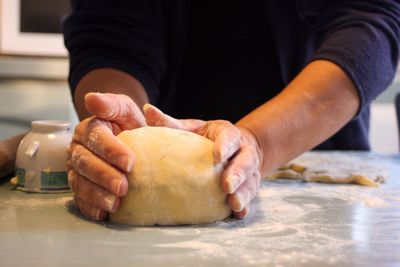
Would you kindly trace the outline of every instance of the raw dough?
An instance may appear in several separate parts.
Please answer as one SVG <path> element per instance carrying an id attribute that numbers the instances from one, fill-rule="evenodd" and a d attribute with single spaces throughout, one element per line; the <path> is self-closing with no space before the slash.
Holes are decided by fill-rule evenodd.
<path id="1" fill-rule="evenodd" d="M 119 139 L 130 147 L 135 154 L 136 159 L 133 171 L 128 176 L 129 188 L 128 194 L 123 198 L 120 208 L 114 213 L 110 217 L 113 222 L 135 225 L 172 225 L 209 223 L 227 218 L 231 212 L 229 207 L 226 203 L 226 194 L 221 190 L 220 177 L 224 166 L 214 163 L 213 152 L 213 142 L 206 138 L 190 132 L 160 127 L 144 127 L 129 131 L 125 131 L 118 135 Z"/>
<path id="2" fill-rule="evenodd" d="M 341 153 L 308 152 L 297 158 L 273 173 L 267 178 L 274 179 L 280 178 L 299 179 L 308 182 L 337 183 L 353 183 L 368 186 L 377 186 L 385 181 L 388 175 L 387 171 L 371 158 L 367 158 L 364 160 Z"/>

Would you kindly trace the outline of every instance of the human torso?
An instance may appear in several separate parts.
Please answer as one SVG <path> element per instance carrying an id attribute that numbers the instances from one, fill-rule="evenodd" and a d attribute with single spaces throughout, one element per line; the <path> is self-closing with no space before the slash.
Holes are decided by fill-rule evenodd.
<path id="1" fill-rule="evenodd" d="M 183 61 L 178 75 L 176 96 L 170 114 L 182 118 L 188 117 L 204 119 L 224 119 L 235 122 L 255 108 L 270 99 L 282 90 L 283 86 L 272 38 L 261 1 L 229 0 L 205 1 L 193 0 L 191 6 L 191 10 L 189 16 L 187 37 Z"/>

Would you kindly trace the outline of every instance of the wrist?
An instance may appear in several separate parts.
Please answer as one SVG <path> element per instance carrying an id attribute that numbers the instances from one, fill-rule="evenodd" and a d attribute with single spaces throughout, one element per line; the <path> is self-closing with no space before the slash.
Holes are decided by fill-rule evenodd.
<path id="1" fill-rule="evenodd" d="M 258 171 L 259 169 L 260 174 L 264 174 L 266 168 L 264 151 L 262 148 L 261 141 L 262 143 L 263 139 L 259 137 L 256 133 L 252 131 L 252 129 L 243 123 L 239 122 L 234 125 L 238 128 L 241 133 L 242 139 L 245 139 L 245 142 L 250 145 L 254 147 L 257 154 L 258 161 L 257 164 L 259 166 Z"/>
<path id="2" fill-rule="evenodd" d="M 354 117 L 359 107 L 359 100 L 357 92 L 349 77 L 335 64 L 325 61 L 314 61 L 307 66 L 281 93 L 244 117 L 236 124 L 251 132 L 257 141 L 260 148 L 263 160 L 262 165 L 262 176 L 279 167 L 300 154 L 313 148 L 334 134 Z"/>

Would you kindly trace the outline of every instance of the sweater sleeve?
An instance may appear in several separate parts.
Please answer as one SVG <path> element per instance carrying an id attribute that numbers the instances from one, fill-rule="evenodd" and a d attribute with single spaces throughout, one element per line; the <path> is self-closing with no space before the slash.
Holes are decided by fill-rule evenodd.
<path id="1" fill-rule="evenodd" d="M 321 59 L 329 60 L 340 66 L 347 73 L 354 83 L 358 91 L 361 103 L 359 113 L 363 111 L 379 94 L 389 86 L 394 77 L 399 57 L 400 27 L 400 3 L 396 0 L 326 0 L 321 7 L 320 12 L 314 25 L 318 34 L 318 46 L 312 60 Z"/>
<path id="2" fill-rule="evenodd" d="M 162 74 L 165 68 L 165 49 L 161 13 L 160 1 L 154 0 L 143 1 L 139 0 L 72 0 L 73 13 L 63 22 L 64 34 L 64 41 L 70 56 L 70 64 L 69 83 L 73 95 L 75 89 L 80 79 L 87 73 L 93 69 L 107 67 L 118 69 L 132 75 L 141 82 L 153 103 L 158 97 L 158 89 Z"/>

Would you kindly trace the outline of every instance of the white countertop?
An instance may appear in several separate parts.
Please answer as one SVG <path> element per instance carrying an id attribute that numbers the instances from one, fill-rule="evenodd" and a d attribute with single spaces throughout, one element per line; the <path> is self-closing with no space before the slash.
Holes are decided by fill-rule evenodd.
<path id="1" fill-rule="evenodd" d="M 378 188 L 373 188 L 354 185 L 333 185 L 309 183 L 294 181 L 263 181 L 259 196 L 252 204 L 250 216 L 243 220 L 230 219 L 223 222 L 197 226 L 155 227 L 137 227 L 116 225 L 108 222 L 97 223 L 84 219 L 69 202 L 71 194 L 44 195 L 40 194 L 28 194 L 14 190 L 5 182 L 0 187 L 0 236 L 1 266 L 196 266 L 400 266 L 400 155 L 377 155 L 377 160 L 386 165 L 390 173 L 389 181 Z M 366 159 L 371 159 L 371 154 L 361 153 L 351 153 Z"/>

